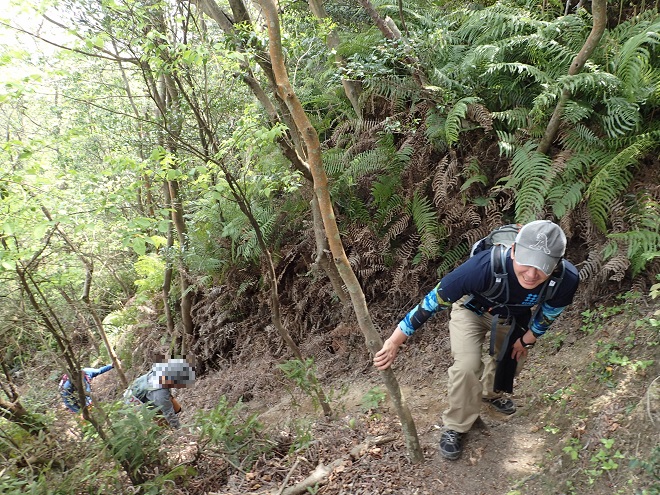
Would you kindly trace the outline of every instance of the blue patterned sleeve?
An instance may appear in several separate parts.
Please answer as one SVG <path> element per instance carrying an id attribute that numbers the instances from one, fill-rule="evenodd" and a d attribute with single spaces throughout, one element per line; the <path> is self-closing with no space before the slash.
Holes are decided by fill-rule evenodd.
<path id="1" fill-rule="evenodd" d="M 533 319 L 530 324 L 530 328 L 534 334 L 535 337 L 539 337 L 544 334 L 549 327 L 563 311 L 566 307 L 555 308 L 544 302 L 535 314 Z"/>
<path id="2" fill-rule="evenodd" d="M 439 296 L 440 282 L 433 290 L 426 295 L 422 302 L 410 311 L 398 325 L 399 329 L 407 336 L 410 336 L 429 319 L 432 315 L 449 307 L 451 303 L 444 300 Z"/>

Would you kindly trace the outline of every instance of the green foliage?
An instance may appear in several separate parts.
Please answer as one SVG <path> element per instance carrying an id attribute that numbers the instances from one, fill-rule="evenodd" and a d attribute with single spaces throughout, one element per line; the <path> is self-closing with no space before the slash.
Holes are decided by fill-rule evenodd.
<path id="1" fill-rule="evenodd" d="M 438 255 L 440 246 L 440 241 L 443 235 L 443 230 L 439 223 L 436 211 L 431 201 L 428 197 L 415 193 L 409 207 L 409 212 L 420 236 L 420 241 L 418 247 L 418 252 L 413 261 L 414 264 L 426 259 L 433 259 Z"/>
<path id="2" fill-rule="evenodd" d="M 546 156 L 535 151 L 535 146 L 534 142 L 528 142 L 515 151 L 512 161 L 512 175 L 505 180 L 504 187 L 512 188 L 517 192 L 516 209 L 516 218 L 519 223 L 526 223 L 536 219 L 544 204 L 549 188 L 549 184 L 553 175 L 551 165 L 551 160 Z"/>
<path id="3" fill-rule="evenodd" d="M 442 261 L 436 270 L 439 277 L 443 276 L 449 271 L 464 261 L 471 247 L 465 242 L 461 242 L 456 246 L 449 250 L 441 253 Z"/>
<path id="4" fill-rule="evenodd" d="M 140 257 L 135 263 L 135 271 L 138 276 L 134 283 L 145 298 L 151 297 L 156 294 L 162 289 L 165 264 L 161 258 L 153 254 Z"/>
<path id="5" fill-rule="evenodd" d="M 316 367 L 313 358 L 308 358 L 303 361 L 296 359 L 289 360 L 276 366 L 284 373 L 286 378 L 290 380 L 308 396 L 312 401 L 317 411 L 321 406 L 318 398 L 324 398 L 325 394 L 320 384 L 316 375 Z"/>
<path id="6" fill-rule="evenodd" d="M 124 467 L 128 467 L 132 474 L 152 472 L 157 469 L 161 471 L 166 464 L 166 459 L 160 449 L 162 434 L 162 428 L 155 419 L 159 413 L 156 409 L 145 407 L 137 407 L 120 403 L 111 406 L 109 413 L 112 435 L 108 440 L 110 452 L 114 459 Z"/>
<path id="7" fill-rule="evenodd" d="M 629 184 L 633 176 L 632 170 L 637 164 L 639 159 L 660 142 L 660 134 L 655 133 L 638 136 L 632 144 L 621 150 L 608 161 L 597 165 L 595 169 L 596 173 L 592 176 L 591 181 L 585 193 L 590 211 L 597 226 L 603 231 L 607 231 L 607 220 L 609 216 L 611 207 L 619 196 Z"/>
<path id="8" fill-rule="evenodd" d="M 480 102 L 480 98 L 470 97 L 466 97 L 458 101 L 448 113 L 445 122 L 445 139 L 448 145 L 450 146 L 458 141 L 458 136 L 468 109 L 468 105 Z"/>
<path id="9" fill-rule="evenodd" d="M 199 434 L 198 446 L 201 450 L 210 449 L 219 451 L 238 465 L 250 467 L 258 458 L 272 449 L 272 445 L 263 435 L 263 426 L 258 422 L 256 413 L 245 418 L 241 417 L 241 412 L 244 407 L 240 401 L 231 406 L 225 396 L 221 396 L 217 405 L 211 411 L 198 411 L 194 418 L 194 424 Z"/>
<path id="10" fill-rule="evenodd" d="M 385 392 L 378 387 L 374 387 L 367 392 L 363 397 L 361 401 L 361 406 L 362 410 L 366 413 L 372 411 L 377 410 L 387 397 Z"/>
<path id="11" fill-rule="evenodd" d="M 624 311 L 624 307 L 620 305 L 610 306 L 599 305 L 595 310 L 586 310 L 581 313 L 583 324 L 580 329 L 588 335 L 591 335 L 599 330 L 606 320 L 618 314 L 620 314 Z"/>

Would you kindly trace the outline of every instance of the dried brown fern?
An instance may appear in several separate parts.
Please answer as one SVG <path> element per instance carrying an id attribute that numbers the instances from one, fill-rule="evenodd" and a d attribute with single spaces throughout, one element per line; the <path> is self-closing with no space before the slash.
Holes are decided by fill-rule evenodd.
<path id="1" fill-rule="evenodd" d="M 480 124 L 484 130 L 484 131 L 488 132 L 492 130 L 492 124 L 493 122 L 492 115 L 488 109 L 484 105 L 476 103 L 471 103 L 467 107 L 466 117 L 471 120 Z"/>

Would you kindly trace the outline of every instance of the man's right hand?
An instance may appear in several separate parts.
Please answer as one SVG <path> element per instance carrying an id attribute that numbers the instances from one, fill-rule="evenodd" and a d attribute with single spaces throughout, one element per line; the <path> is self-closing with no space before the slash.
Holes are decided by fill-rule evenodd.
<path id="1" fill-rule="evenodd" d="M 390 367 L 396 358 L 399 346 L 404 343 L 407 338 L 407 336 L 397 327 L 390 338 L 385 341 L 381 350 L 376 353 L 373 360 L 375 366 L 381 371 Z"/>

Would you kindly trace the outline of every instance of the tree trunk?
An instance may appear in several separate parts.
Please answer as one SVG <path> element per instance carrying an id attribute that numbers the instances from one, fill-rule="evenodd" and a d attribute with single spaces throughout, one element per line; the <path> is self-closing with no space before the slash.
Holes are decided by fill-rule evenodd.
<path id="1" fill-rule="evenodd" d="M 569 69 L 568 75 L 574 75 L 578 74 L 599 43 L 602 36 L 605 30 L 607 21 L 607 0 L 593 0 L 592 5 L 592 9 L 593 23 L 592 30 L 580 51 L 573 60 Z M 559 100 L 551 117 L 543 137 L 537 149 L 538 153 L 547 154 L 558 132 L 565 106 L 571 95 L 568 90 L 563 90 Z"/>
<path id="2" fill-rule="evenodd" d="M 285 123 L 289 129 L 290 139 L 286 137 L 278 138 L 278 144 L 284 155 L 291 163 L 294 168 L 303 174 L 308 181 L 313 184 L 313 178 L 308 165 L 299 146 L 292 144 L 300 141 L 299 132 L 295 124 L 291 119 L 289 110 L 278 95 L 274 86 L 276 106 L 272 103 L 246 63 L 240 64 L 244 71 L 241 77 L 264 107 L 270 118 L 272 124 Z M 228 15 L 222 10 L 214 0 L 192 0 L 202 12 L 210 17 L 229 35 L 234 33 L 233 22 L 245 22 L 251 22 L 241 0 L 231 0 L 232 11 L 238 17 L 232 22 Z M 319 265 L 326 273 L 341 302 L 345 302 L 347 298 L 345 292 L 337 282 L 340 277 L 336 268 L 333 264 L 324 262 L 319 260 Z M 255 59 L 260 65 L 269 80 L 275 85 L 271 64 L 266 54 L 258 50 Z M 326 252 L 327 242 L 315 232 L 315 238 L 317 242 L 317 253 Z"/>
<path id="3" fill-rule="evenodd" d="M 65 232 L 56 225 L 55 229 L 63 240 L 78 257 L 86 268 L 86 275 L 81 298 L 84 303 L 94 322 L 97 330 L 103 341 L 107 352 L 111 359 L 114 368 L 117 372 L 124 387 L 128 387 L 128 382 L 124 373 L 120 362 L 113 348 L 108 339 L 101 320 L 96 311 L 90 299 L 90 295 L 93 276 L 93 263 L 90 258 L 83 254 L 79 247 L 75 245 Z M 46 207 L 42 206 L 42 211 L 48 220 L 53 221 L 49 211 Z"/>
<path id="4" fill-rule="evenodd" d="M 351 298 L 359 326 L 363 333 L 368 348 L 373 355 L 382 347 L 382 340 L 370 317 L 363 292 L 346 256 L 339 233 L 328 188 L 328 179 L 322 164 L 321 148 L 318 136 L 290 84 L 283 57 L 279 22 L 276 6 L 272 0 L 260 0 L 269 34 L 269 48 L 271 61 L 279 95 L 287 105 L 299 128 L 308 153 L 308 163 L 314 179 L 314 188 L 319 204 L 327 239 L 337 267 Z M 411 460 L 416 463 L 423 461 L 423 456 L 413 419 L 393 372 L 389 369 L 382 372 L 388 390 L 402 424 L 405 440 Z"/>
<path id="5" fill-rule="evenodd" d="M 316 244 L 317 250 L 315 262 L 328 276 L 335 292 L 343 306 L 347 306 L 351 301 L 343 286 L 343 282 L 335 264 L 331 263 L 328 255 L 330 251 L 328 245 L 323 224 L 323 220 L 318 201 L 318 197 L 314 196 L 310 203 L 313 217 L 313 226 L 316 239 Z"/>
<path id="6" fill-rule="evenodd" d="M 192 318 L 192 296 L 186 270 L 183 261 L 182 256 L 185 251 L 187 246 L 187 230 L 184 219 L 183 210 L 179 196 L 179 192 L 178 182 L 174 181 L 167 181 L 166 187 L 168 187 L 171 201 L 172 215 L 172 221 L 175 226 L 178 237 L 180 254 L 179 259 L 179 275 L 181 295 L 180 309 L 183 329 L 181 346 L 180 351 L 182 356 L 185 356 L 193 344 L 194 334 L 194 326 Z"/>

